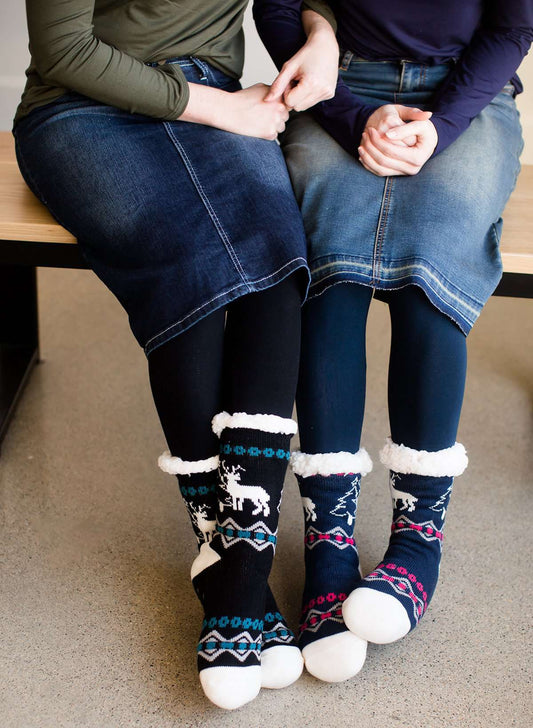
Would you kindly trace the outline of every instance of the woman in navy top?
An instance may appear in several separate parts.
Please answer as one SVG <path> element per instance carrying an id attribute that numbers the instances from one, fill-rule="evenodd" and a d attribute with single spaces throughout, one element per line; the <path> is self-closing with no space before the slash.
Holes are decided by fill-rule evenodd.
<path id="1" fill-rule="evenodd" d="M 427 608 L 437 584 L 444 522 L 454 479 L 468 465 L 465 449 L 456 439 L 466 373 L 466 336 L 502 275 L 499 245 L 502 225 L 501 214 L 517 179 L 522 141 L 515 96 L 522 90 L 516 71 L 533 40 L 533 3 L 529 0 L 437 0 L 431 3 L 360 0 L 331 0 L 330 7 L 314 0 L 311 6 L 336 26 L 340 53 L 340 70 L 334 95 L 308 112 L 293 115 L 282 138 L 282 146 L 305 222 L 312 275 L 311 298 L 304 308 L 302 364 L 297 399 L 302 451 L 291 458 L 301 491 L 306 522 L 306 578 L 299 640 L 309 672 L 329 682 L 355 675 L 364 662 L 367 642 L 387 643 L 399 639 L 416 626 Z M 365 331 L 368 308 L 373 294 L 389 304 L 392 330 L 388 393 L 391 435 L 379 455 L 388 470 L 393 510 L 391 541 L 382 561 L 362 580 L 353 530 L 361 477 L 373 467 L 360 443 L 365 393 Z M 304 38 L 299 0 L 255 0 L 255 15 L 260 34 L 281 71 L 269 95 L 300 111 L 304 106 L 298 82 L 310 67 L 330 75 L 333 57 L 301 57 Z"/>

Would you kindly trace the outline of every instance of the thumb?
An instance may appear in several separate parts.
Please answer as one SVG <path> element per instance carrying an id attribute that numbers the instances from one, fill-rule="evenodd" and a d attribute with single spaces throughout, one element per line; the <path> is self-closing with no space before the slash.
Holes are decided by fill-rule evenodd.
<path id="1" fill-rule="evenodd" d="M 269 101 L 281 100 L 293 77 L 294 72 L 292 67 L 288 66 L 281 71 L 273 82 L 264 100 Z"/>

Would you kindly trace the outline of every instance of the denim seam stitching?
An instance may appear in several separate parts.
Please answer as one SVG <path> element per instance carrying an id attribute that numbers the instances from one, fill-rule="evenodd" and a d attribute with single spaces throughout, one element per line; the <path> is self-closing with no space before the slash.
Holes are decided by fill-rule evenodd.
<path id="1" fill-rule="evenodd" d="M 426 284 L 441 304 L 443 308 L 442 312 L 457 325 L 466 336 L 468 332 L 465 328 L 464 323 L 470 330 L 475 322 L 471 320 L 455 308 L 452 304 L 447 302 L 420 274 L 412 277 L 421 280 L 420 284 L 416 279 L 403 285 L 387 287 L 378 287 L 378 290 L 388 291 L 389 290 L 400 290 L 408 285 L 415 285 L 424 290 L 423 284 Z M 343 280 L 325 284 L 318 294 L 313 292 L 313 284 L 311 287 L 309 300 L 316 298 L 327 290 L 335 285 L 343 283 L 358 283 L 362 285 L 367 285 L 359 280 Z M 332 274 L 323 278 L 315 284 L 315 288 L 321 283 L 325 283 L 326 279 L 336 274 Z M 343 272 L 354 275 L 363 275 L 348 271 Z M 479 315 L 479 310 L 475 315 Z"/>
<path id="2" fill-rule="evenodd" d="M 482 305 L 478 301 L 473 301 L 478 304 L 477 308 L 469 304 L 465 303 L 462 299 L 441 283 L 436 278 L 429 268 L 424 267 L 424 270 L 429 277 L 436 280 L 438 284 L 438 288 L 430 282 L 427 278 L 416 272 L 412 274 L 412 278 L 417 278 L 423 281 L 434 294 L 440 300 L 445 304 L 453 308 L 451 302 L 445 300 L 439 290 L 445 291 L 451 300 L 458 301 L 467 309 L 478 315 Z M 338 270 L 334 271 L 329 274 L 321 276 L 322 277 L 310 285 L 313 286 L 336 275 L 358 275 L 362 277 L 371 278 L 371 276 L 361 271 L 350 269 Z M 454 308 L 458 315 L 468 321 L 470 320 L 463 314 Z M 397 280 L 402 280 L 397 278 L 389 278 L 388 282 L 393 283 Z M 375 281 L 371 279 L 371 283 L 375 286 Z M 398 289 L 403 286 L 397 286 Z M 383 290 L 387 290 L 385 287 Z"/>
<path id="3" fill-rule="evenodd" d="M 176 147 L 189 173 L 195 187 L 202 200 L 207 211 L 228 253 L 243 282 L 247 285 L 250 285 L 241 264 L 221 223 L 198 177 L 190 160 L 187 155 L 185 150 L 175 135 L 170 122 L 164 122 L 164 126 Z"/>
<path id="4" fill-rule="evenodd" d="M 372 274 L 373 282 L 379 278 L 381 263 L 381 253 L 390 204 L 390 200 L 392 191 L 392 181 L 390 177 L 386 177 L 382 198 L 382 202 L 377 227 L 374 245 L 373 264 Z"/>
<path id="5" fill-rule="evenodd" d="M 479 310 L 483 306 L 483 302 L 468 294 L 458 288 L 445 276 L 421 256 L 414 259 L 417 267 L 425 272 L 430 279 L 435 281 L 439 288 L 447 292 L 450 298 L 460 302 L 464 307 L 474 312 Z M 329 274 L 321 275 L 320 280 L 338 274 L 352 274 L 355 272 L 368 278 L 374 283 L 375 281 L 372 275 L 372 268 L 370 263 L 365 264 L 364 262 L 358 263 L 350 267 L 350 262 L 345 259 L 341 261 L 332 261 L 332 265 L 342 263 L 343 268 L 338 269 Z M 413 268 L 413 263 L 400 266 L 398 265 L 387 267 L 387 270 L 394 273 L 396 277 L 387 279 L 393 281 L 404 275 L 406 270 Z M 328 267 L 328 264 L 312 269 L 312 277 L 323 269 Z M 437 289 L 431 286 L 428 281 L 428 287 L 437 295 Z M 426 280 L 422 275 L 415 273 L 413 275 Z M 368 273 L 362 272 L 366 266 Z"/>
<path id="6" fill-rule="evenodd" d="M 157 339 L 170 331 L 174 328 L 178 326 L 193 315 L 218 299 L 231 293 L 242 286 L 242 283 L 234 286 L 221 293 L 218 294 L 186 314 L 186 315 L 163 330 L 151 337 L 144 346 L 145 350 Z M 261 278 L 252 281 L 252 285 L 260 283 L 273 277 L 285 269 L 291 266 L 298 261 L 302 261 L 303 264 L 307 265 L 306 259 L 299 256 L 289 261 L 275 271 Z"/>

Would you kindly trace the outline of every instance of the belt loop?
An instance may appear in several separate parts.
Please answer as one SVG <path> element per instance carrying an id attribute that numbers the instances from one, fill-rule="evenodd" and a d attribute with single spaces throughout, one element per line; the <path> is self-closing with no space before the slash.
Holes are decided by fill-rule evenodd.
<path id="1" fill-rule="evenodd" d="M 345 53 L 342 55 L 341 62 L 339 68 L 339 69 L 343 71 L 347 71 L 354 55 L 351 51 L 348 50 L 343 52 Z"/>
<path id="2" fill-rule="evenodd" d="M 199 81 L 208 81 L 208 66 L 200 59 L 194 56 L 190 56 L 191 60 L 198 68 L 202 75 Z"/>
<path id="3" fill-rule="evenodd" d="M 401 72 L 398 91 L 400 94 L 403 90 L 403 86 L 406 67 L 407 61 L 403 59 L 401 61 L 400 59 L 401 68 Z"/>

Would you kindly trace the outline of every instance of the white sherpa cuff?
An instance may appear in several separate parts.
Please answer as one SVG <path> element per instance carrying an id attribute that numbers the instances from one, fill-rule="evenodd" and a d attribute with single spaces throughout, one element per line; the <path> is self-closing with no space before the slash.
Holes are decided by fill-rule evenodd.
<path id="1" fill-rule="evenodd" d="M 386 443 L 380 453 L 380 459 L 383 465 L 393 471 L 403 474 L 412 474 L 436 477 L 453 476 L 462 475 L 468 464 L 468 459 L 464 446 L 456 442 L 452 447 L 433 452 L 422 450 L 417 450 L 401 445 L 396 444 L 388 437 Z"/>
<path id="2" fill-rule="evenodd" d="M 284 418 L 276 415 L 262 414 L 256 414 L 252 415 L 242 412 L 235 413 L 232 415 L 224 411 L 214 416 L 212 423 L 213 432 L 219 437 L 222 431 L 227 428 L 244 428 L 277 434 L 294 435 L 297 430 L 297 425 L 295 421 L 290 418 Z"/>
<path id="3" fill-rule="evenodd" d="M 174 475 L 189 475 L 195 473 L 211 472 L 218 469 L 219 463 L 219 456 L 217 455 L 207 459 L 196 461 L 186 461 L 176 456 L 172 456 L 169 451 L 165 451 L 158 459 L 158 465 L 160 469 L 167 473 Z"/>
<path id="4" fill-rule="evenodd" d="M 316 475 L 327 476 L 334 474 L 360 474 L 363 476 L 367 475 L 372 469 L 372 462 L 370 457 L 365 449 L 361 448 L 358 452 L 352 453 L 343 451 L 339 452 L 312 454 L 307 454 L 297 451 L 291 455 L 291 466 L 294 473 L 304 478 Z"/>

